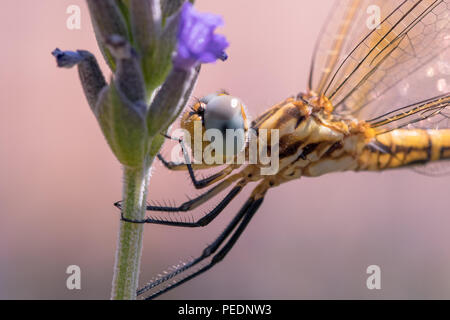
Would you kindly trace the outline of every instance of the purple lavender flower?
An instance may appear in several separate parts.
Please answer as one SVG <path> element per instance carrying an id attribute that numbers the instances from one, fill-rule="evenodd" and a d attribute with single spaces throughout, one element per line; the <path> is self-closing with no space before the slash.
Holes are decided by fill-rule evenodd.
<path id="1" fill-rule="evenodd" d="M 80 52 L 68 51 L 62 51 L 58 48 L 56 48 L 52 53 L 52 54 L 56 59 L 58 67 L 70 68 L 76 65 L 84 59 Z"/>
<path id="2" fill-rule="evenodd" d="M 187 2 L 183 5 L 182 9 L 177 37 L 178 43 L 176 54 L 174 60 L 174 66 L 186 70 L 193 67 L 199 63 L 211 63 L 218 59 L 225 60 L 227 56 L 224 51 L 229 45 L 224 35 L 214 34 L 215 29 L 219 26 L 223 25 L 223 21 L 221 17 L 213 14 L 201 13 L 195 11 L 191 3 Z"/>

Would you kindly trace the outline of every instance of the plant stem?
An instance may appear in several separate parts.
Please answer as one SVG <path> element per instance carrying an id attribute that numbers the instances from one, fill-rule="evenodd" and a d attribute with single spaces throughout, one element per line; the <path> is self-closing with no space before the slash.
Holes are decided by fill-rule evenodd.
<path id="1" fill-rule="evenodd" d="M 120 226 L 115 262 L 111 299 L 118 300 L 132 300 L 136 299 L 136 292 L 138 284 L 143 237 L 143 224 L 132 223 L 121 221 Z M 124 168 L 123 197 L 122 208 L 124 217 L 136 220 L 142 220 L 145 215 L 145 207 L 148 189 L 148 183 L 151 164 L 151 160 L 145 162 L 142 168 Z"/>

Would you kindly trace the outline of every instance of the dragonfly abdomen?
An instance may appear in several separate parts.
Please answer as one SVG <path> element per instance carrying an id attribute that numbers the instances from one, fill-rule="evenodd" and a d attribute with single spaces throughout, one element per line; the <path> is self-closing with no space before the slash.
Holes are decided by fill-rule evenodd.
<path id="1" fill-rule="evenodd" d="M 450 129 L 430 130 L 417 129 L 413 130 L 401 129 L 397 129 L 378 136 L 364 147 L 362 152 L 358 159 L 359 164 L 357 170 L 364 170 L 375 171 L 393 168 L 423 164 L 434 161 L 450 159 Z"/>

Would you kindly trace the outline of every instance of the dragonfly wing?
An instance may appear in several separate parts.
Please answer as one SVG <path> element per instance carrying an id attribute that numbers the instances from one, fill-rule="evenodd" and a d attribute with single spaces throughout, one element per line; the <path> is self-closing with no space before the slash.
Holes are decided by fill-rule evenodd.
<path id="1" fill-rule="evenodd" d="M 374 128 L 378 130 L 380 134 L 392 130 L 405 127 L 410 128 L 431 129 L 448 128 L 449 126 L 450 112 L 450 93 L 445 93 L 445 94 L 398 108 L 379 116 L 366 121 L 368 123 Z"/>
<path id="2" fill-rule="evenodd" d="M 423 128 L 450 128 L 450 0 L 347 1 L 341 1 L 323 31 L 323 35 L 316 46 L 317 52 L 311 71 L 310 80 L 310 89 L 329 98 L 335 107 L 334 113 L 340 115 L 351 115 L 362 120 L 366 120 L 381 133 L 402 127 Z M 450 174 L 450 162 L 438 162 L 414 168 L 419 173 L 434 176 Z M 379 6 L 381 17 L 380 24 L 371 30 L 368 28 L 370 5 Z"/>
<path id="3" fill-rule="evenodd" d="M 429 129 L 450 128 L 450 92 L 433 98 L 395 109 L 383 115 L 366 121 L 381 134 L 399 128 L 412 128 Z M 413 166 L 413 170 L 419 173 L 430 176 L 441 176 L 450 174 L 450 161 L 440 161 L 436 162 L 431 162 L 425 165 Z"/>
<path id="4" fill-rule="evenodd" d="M 369 29 L 360 26 L 365 26 L 369 17 L 366 11 L 372 9 L 371 5 L 381 8 L 386 12 L 391 11 L 398 5 L 399 1 L 371 0 L 341 0 L 336 1 L 331 11 L 316 43 L 312 60 L 308 85 L 309 89 L 319 94 L 323 94 L 326 87 L 344 59 L 349 55 L 357 42 L 359 41 L 368 33 Z"/>
<path id="5" fill-rule="evenodd" d="M 446 176 L 450 175 L 450 164 L 446 161 L 440 161 L 438 162 L 432 162 L 425 165 L 413 167 L 413 170 L 418 173 L 421 174 L 432 177 L 439 177 Z"/>
<path id="6" fill-rule="evenodd" d="M 316 59 L 312 68 L 311 81 L 312 90 L 329 98 L 335 107 L 335 114 L 350 114 L 361 119 L 383 115 L 392 110 L 437 96 L 449 91 L 450 77 L 450 7 L 449 0 L 358 1 L 346 1 L 347 13 L 339 24 L 344 25 L 346 17 L 352 16 L 356 19 L 345 35 L 335 32 L 330 51 L 338 57 L 334 59 Z M 378 25 L 370 25 L 371 10 L 366 10 L 373 5 L 378 5 L 381 21 Z M 347 40 L 335 50 L 338 38 L 344 38 Z M 319 49 L 325 47 L 324 40 L 327 36 L 323 36 L 318 45 Z M 328 63 L 335 60 L 339 62 Z M 328 74 L 328 69 L 333 69 Z M 322 70 L 321 74 L 316 70 Z M 320 65 L 317 61 L 322 61 Z M 319 80 L 315 81 L 316 76 Z"/>

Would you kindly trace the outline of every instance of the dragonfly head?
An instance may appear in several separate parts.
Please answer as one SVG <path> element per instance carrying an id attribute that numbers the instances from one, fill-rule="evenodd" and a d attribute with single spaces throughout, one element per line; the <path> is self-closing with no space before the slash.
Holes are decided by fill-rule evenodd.
<path id="1" fill-rule="evenodd" d="M 245 106 L 239 98 L 232 96 L 227 93 L 214 93 L 206 96 L 200 99 L 187 111 L 183 115 L 181 121 L 181 128 L 187 131 L 190 135 L 191 148 L 196 145 L 202 148 L 203 159 L 209 155 L 211 157 L 222 158 L 224 162 L 228 157 L 234 157 L 245 148 L 247 134 L 249 126 L 245 110 Z M 207 147 L 211 150 L 209 154 L 205 152 Z"/>

